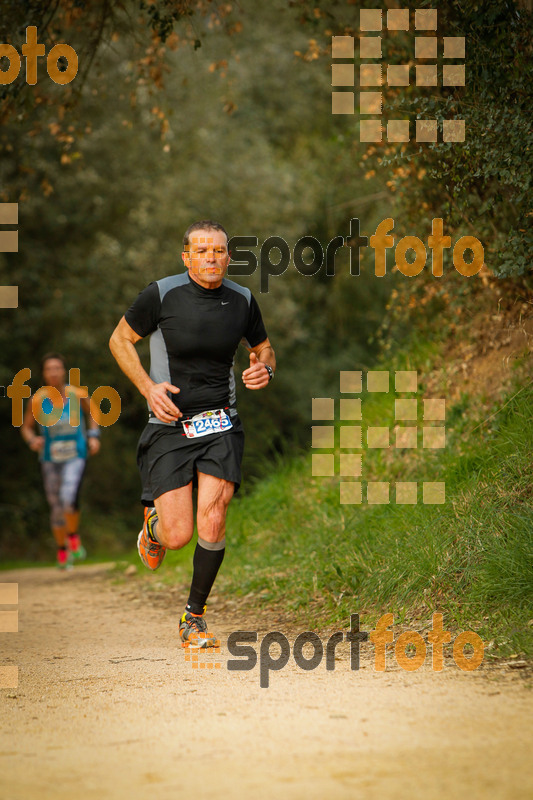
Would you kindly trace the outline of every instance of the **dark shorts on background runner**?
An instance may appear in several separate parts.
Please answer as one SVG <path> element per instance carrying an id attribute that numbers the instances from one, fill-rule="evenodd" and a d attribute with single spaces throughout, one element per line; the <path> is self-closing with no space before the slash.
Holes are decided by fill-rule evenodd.
<path id="1" fill-rule="evenodd" d="M 182 487 L 193 481 L 193 485 L 197 485 L 197 471 L 235 483 L 235 494 L 241 484 L 241 465 L 244 449 L 244 432 L 240 420 L 234 417 L 232 419 L 233 429 L 223 433 L 216 433 L 194 439 L 188 439 L 183 433 L 182 425 L 174 426 L 147 424 L 140 438 L 137 451 L 137 463 L 141 474 L 142 490 L 141 503 L 146 506 L 153 506 L 156 498 L 169 491 Z"/>

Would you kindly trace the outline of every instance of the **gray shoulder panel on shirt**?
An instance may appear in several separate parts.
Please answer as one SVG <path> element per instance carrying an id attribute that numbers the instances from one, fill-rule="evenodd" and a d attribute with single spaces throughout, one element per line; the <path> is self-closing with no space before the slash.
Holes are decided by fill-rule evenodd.
<path id="1" fill-rule="evenodd" d="M 188 271 L 179 274 L 166 277 L 157 281 L 156 282 L 158 286 L 160 295 L 160 300 L 162 301 L 167 293 L 171 290 L 179 286 L 186 284 L 189 280 Z"/>
<path id="2" fill-rule="evenodd" d="M 246 298 L 248 305 L 250 305 L 251 297 L 251 292 L 249 288 L 243 287 L 236 283 L 224 277 L 223 281 L 223 285 L 230 289 L 235 291 L 241 294 Z"/>

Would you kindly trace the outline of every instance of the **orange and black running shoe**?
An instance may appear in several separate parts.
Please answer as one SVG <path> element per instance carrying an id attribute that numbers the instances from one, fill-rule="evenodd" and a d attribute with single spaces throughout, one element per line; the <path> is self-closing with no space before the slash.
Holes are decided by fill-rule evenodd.
<path id="1" fill-rule="evenodd" d="M 212 633 L 208 631 L 204 615 L 196 615 L 189 612 L 184 612 L 180 621 L 179 632 L 183 647 L 189 647 L 195 649 L 202 649 L 212 647 L 220 647 L 220 642 Z"/>
<path id="2" fill-rule="evenodd" d="M 157 518 L 157 514 L 155 508 L 145 508 L 144 513 L 144 522 L 143 527 L 139 533 L 137 543 L 139 555 L 144 565 L 151 570 L 155 570 L 161 565 L 166 553 L 166 548 L 156 541 L 155 537 L 152 532 L 152 526 Z"/>

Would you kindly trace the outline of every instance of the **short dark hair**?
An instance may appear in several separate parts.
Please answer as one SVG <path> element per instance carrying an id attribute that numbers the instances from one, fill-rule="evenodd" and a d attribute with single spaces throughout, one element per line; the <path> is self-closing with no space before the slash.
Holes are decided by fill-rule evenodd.
<path id="1" fill-rule="evenodd" d="M 190 244 L 189 238 L 191 233 L 198 230 L 214 230 L 223 232 L 226 236 L 228 243 L 229 241 L 229 235 L 223 226 L 218 222 L 211 220 L 204 220 L 193 223 L 189 227 L 184 234 L 183 241 L 184 248 Z"/>
<path id="2" fill-rule="evenodd" d="M 61 361 L 65 370 L 67 369 L 66 361 L 63 355 L 59 353 L 54 351 L 50 351 L 44 355 L 41 359 L 40 364 L 41 372 L 43 371 L 45 363 L 49 360 L 56 359 Z"/>

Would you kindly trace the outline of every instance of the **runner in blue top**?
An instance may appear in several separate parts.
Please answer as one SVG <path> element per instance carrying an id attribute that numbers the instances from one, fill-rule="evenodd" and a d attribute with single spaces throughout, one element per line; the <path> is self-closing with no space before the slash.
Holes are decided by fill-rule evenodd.
<path id="1" fill-rule="evenodd" d="M 30 400 L 25 411 L 21 434 L 32 450 L 39 453 L 45 491 L 50 508 L 50 523 L 57 546 L 57 561 L 60 568 L 65 569 L 71 566 L 72 560 L 85 558 L 85 550 L 80 540 L 79 529 L 80 516 L 78 499 L 88 454 L 96 454 L 100 447 L 98 426 L 89 413 L 89 400 L 81 395 L 81 389 L 76 386 L 66 386 L 66 368 L 64 358 L 58 353 L 47 353 L 42 360 L 42 374 L 45 385 L 40 388 Z M 87 432 L 84 417 L 80 414 L 79 425 L 71 425 L 71 406 L 79 404 L 89 420 Z M 61 403 L 61 417 L 53 424 L 44 424 L 54 419 L 49 417 L 58 401 Z M 39 433 L 35 432 L 37 422 Z"/>
<path id="2" fill-rule="evenodd" d="M 146 567 L 157 570 L 168 549 L 180 549 L 190 541 L 194 531 L 193 486 L 198 486 L 197 523 L 198 539 L 193 558 L 193 575 L 189 597 L 178 630 L 185 646 L 214 647 L 219 641 L 209 632 L 204 618 L 205 604 L 224 556 L 226 510 L 240 483 L 244 436 L 236 406 L 233 358 L 241 340 L 250 353 L 250 364 L 242 376 L 245 387 L 254 390 L 266 387 L 273 376 L 276 362 L 257 304 L 250 291 L 225 278 L 230 259 L 227 233 L 219 223 L 206 220 L 191 225 L 185 234 L 182 258 L 188 271 L 156 281 L 142 291 L 116 327 L 109 344 L 118 364 L 148 402 L 149 420 L 139 442 L 137 458 L 143 484 L 144 524 L 138 538 L 138 552 Z M 134 344 L 150 334 L 151 367 L 149 376 L 143 368 Z"/>

